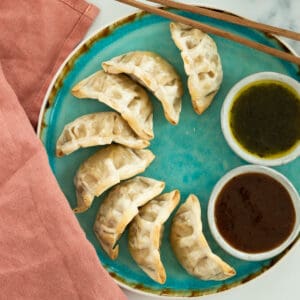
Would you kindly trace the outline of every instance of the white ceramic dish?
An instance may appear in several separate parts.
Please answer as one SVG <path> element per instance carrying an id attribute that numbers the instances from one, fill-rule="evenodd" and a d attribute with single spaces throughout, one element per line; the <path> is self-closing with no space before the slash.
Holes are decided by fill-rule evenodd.
<path id="1" fill-rule="evenodd" d="M 265 260 L 273 257 L 285 250 L 294 240 L 298 235 L 300 227 L 300 203 L 299 194 L 289 180 L 279 172 L 267 167 L 256 165 L 246 165 L 234 169 L 225 174 L 218 182 L 215 186 L 211 194 L 208 205 L 208 223 L 213 236 L 219 245 L 227 252 L 233 256 L 244 260 L 253 261 Z M 267 175 L 280 182 L 290 195 L 295 210 L 296 216 L 295 223 L 292 231 L 287 239 L 277 247 L 269 251 L 257 253 L 248 253 L 240 251 L 232 247 L 222 236 L 217 227 L 215 220 L 215 213 L 214 208 L 219 194 L 225 185 L 233 178 L 239 175 L 248 173 L 258 173 Z"/>
<path id="2" fill-rule="evenodd" d="M 286 75 L 274 72 L 258 72 L 260 73 L 255 73 L 242 79 L 231 88 L 224 101 L 221 111 L 221 121 L 222 131 L 225 138 L 227 142 L 234 152 L 246 161 L 250 163 L 268 166 L 275 166 L 285 164 L 295 159 L 300 156 L 300 140 L 292 150 L 282 155 L 268 158 L 267 157 L 263 158 L 248 151 L 241 145 L 239 143 L 234 136 L 230 127 L 229 117 L 233 102 L 235 100 L 235 96 L 244 88 L 248 85 L 257 81 L 265 80 L 269 80 L 281 82 L 287 85 L 293 89 L 300 97 L 300 86 L 299 82 L 292 78 Z"/>

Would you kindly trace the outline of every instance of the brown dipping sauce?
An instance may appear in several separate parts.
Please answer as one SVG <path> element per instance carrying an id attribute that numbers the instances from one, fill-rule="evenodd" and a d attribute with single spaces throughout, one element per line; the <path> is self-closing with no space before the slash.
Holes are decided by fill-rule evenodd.
<path id="1" fill-rule="evenodd" d="M 244 252 L 253 253 L 258 253 L 274 249 L 287 239 L 293 229 L 295 222 L 295 210 L 289 194 L 282 184 L 277 181 L 270 176 L 258 173 L 246 173 L 232 178 L 222 189 L 216 201 L 215 208 L 215 217 L 217 228 L 225 240 L 234 248 Z"/>

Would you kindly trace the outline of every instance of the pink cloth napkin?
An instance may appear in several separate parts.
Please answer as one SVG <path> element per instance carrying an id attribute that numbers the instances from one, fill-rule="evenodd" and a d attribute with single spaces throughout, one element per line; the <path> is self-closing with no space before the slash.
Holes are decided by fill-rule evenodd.
<path id="1" fill-rule="evenodd" d="M 0 0 L 0 146 L 0 299 L 15 300 L 79 299 L 116 300 L 127 299 L 122 292 L 101 265 L 94 249 L 87 240 L 57 183 L 49 167 L 47 156 L 29 121 L 36 123 L 40 106 L 48 84 L 56 69 L 70 51 L 81 39 L 97 13 L 97 9 L 81 0 Z"/>

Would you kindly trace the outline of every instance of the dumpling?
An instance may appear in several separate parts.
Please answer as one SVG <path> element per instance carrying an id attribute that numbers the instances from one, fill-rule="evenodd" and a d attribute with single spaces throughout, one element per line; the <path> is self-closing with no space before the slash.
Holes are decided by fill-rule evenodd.
<path id="1" fill-rule="evenodd" d="M 119 145 L 114 145 L 114 144 L 100 150 L 83 162 L 79 168 L 75 176 L 74 181 L 76 189 L 77 201 L 77 208 L 74 209 L 75 212 L 82 212 L 87 210 L 91 206 L 95 196 L 100 196 L 104 191 L 117 184 L 121 181 L 132 177 L 144 171 L 153 160 L 155 157 L 153 153 L 149 150 L 144 150 L 132 149 Z"/>
<path id="2" fill-rule="evenodd" d="M 70 154 L 80 148 L 90 147 L 92 146 L 110 144 L 113 142 L 135 149 L 141 149 L 149 146 L 149 141 L 139 138 L 125 120 L 116 112 L 100 112 L 82 116 L 65 126 L 56 144 L 56 155 L 59 157 Z"/>
<path id="3" fill-rule="evenodd" d="M 223 78 L 223 74 L 221 62 L 216 45 L 212 38 L 200 30 L 181 23 L 175 23 L 171 22 L 170 26 L 172 38 L 177 46 L 181 51 L 181 54 L 184 64 L 185 71 L 188 76 L 188 87 L 192 102 L 193 107 L 196 113 L 201 114 L 208 108 L 220 87 Z"/>
<path id="4" fill-rule="evenodd" d="M 166 119 L 172 124 L 177 124 L 179 121 L 179 117 L 181 109 L 181 98 L 183 94 L 183 90 L 181 80 L 179 76 L 171 64 L 156 53 L 145 51 L 134 51 L 115 57 L 108 61 L 102 63 L 102 66 L 105 71 L 113 74 L 126 73 L 143 85 L 153 92 L 156 97 L 161 101 Z"/>
<path id="5" fill-rule="evenodd" d="M 149 140 L 154 137 L 153 130 L 153 106 L 145 90 L 128 77 L 121 74 L 117 75 L 109 74 L 101 70 L 84 79 L 72 88 L 72 94 L 79 98 L 89 98 L 96 99 L 112 108 L 121 114 L 122 117 L 127 121 L 129 125 L 141 138 Z"/>
<path id="6" fill-rule="evenodd" d="M 102 247 L 112 259 L 116 259 L 119 251 L 119 246 L 116 244 L 121 236 L 126 227 L 138 213 L 138 208 L 160 194 L 165 186 L 164 182 L 145 177 L 136 177 L 121 183 L 112 190 L 101 204 L 95 221 L 94 228 L 95 233 Z"/>
<path id="7" fill-rule="evenodd" d="M 171 191 L 173 192 L 163 194 L 153 199 L 140 209 L 139 214 L 134 219 L 129 228 L 129 234 L 128 239 L 130 252 L 133 258 L 146 274 L 154 280 L 162 284 L 166 281 L 166 273 L 163 265 L 161 261 L 159 250 L 163 233 L 163 225 L 179 202 L 180 198 L 180 194 L 178 190 Z"/>
<path id="8" fill-rule="evenodd" d="M 216 255 L 212 253 L 212 252 L 202 232 L 202 227 L 200 206 L 198 198 L 194 195 L 190 195 L 187 199 L 185 203 L 181 205 L 173 219 L 171 227 L 171 235 L 170 233 L 171 244 L 176 256 L 181 264 L 186 270 L 190 274 L 204 280 L 223 280 L 233 276 L 236 274 L 235 270 Z"/>

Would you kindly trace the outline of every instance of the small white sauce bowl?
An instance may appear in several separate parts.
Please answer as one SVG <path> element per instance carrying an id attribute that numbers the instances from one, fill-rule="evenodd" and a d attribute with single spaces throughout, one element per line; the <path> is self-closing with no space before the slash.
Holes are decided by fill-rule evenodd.
<path id="1" fill-rule="evenodd" d="M 252 261 L 258 261 L 271 258 L 277 255 L 283 251 L 295 240 L 299 233 L 300 227 L 300 199 L 297 191 L 289 180 L 282 174 L 270 168 L 257 165 L 245 165 L 231 170 L 220 179 L 215 186 L 211 194 L 208 205 L 208 222 L 212 235 L 217 242 L 226 252 L 235 257 L 243 260 Z M 259 173 L 269 176 L 282 184 L 289 194 L 295 210 L 295 223 L 292 231 L 286 240 L 274 249 L 268 251 L 256 253 L 249 253 L 238 250 L 229 244 L 220 233 L 216 224 L 215 215 L 215 209 L 216 201 L 220 192 L 221 192 L 224 186 L 233 178 L 239 175 L 249 173 Z"/>
<path id="2" fill-rule="evenodd" d="M 223 134 L 228 144 L 235 153 L 239 156 L 246 161 L 250 163 L 268 166 L 275 166 L 285 164 L 295 159 L 300 156 L 300 140 L 293 149 L 281 155 L 276 156 L 267 158 L 268 157 L 260 157 L 257 155 L 246 150 L 237 140 L 234 136 L 230 127 L 230 122 L 229 118 L 231 109 L 236 96 L 242 89 L 248 85 L 257 81 L 268 80 L 276 81 L 281 82 L 289 86 L 293 91 L 300 96 L 300 83 L 294 79 L 286 75 L 278 73 L 272 72 L 259 72 L 261 73 L 256 73 L 244 78 L 233 86 L 227 95 L 223 103 L 221 111 L 221 126 Z"/>

